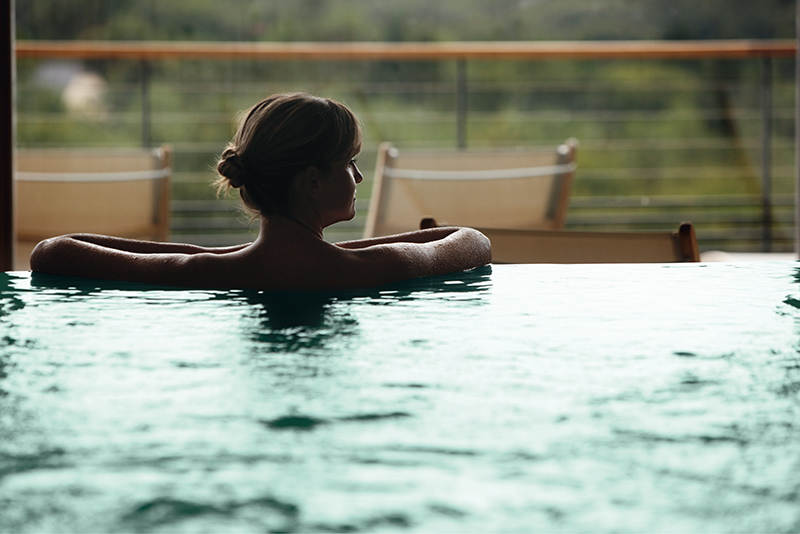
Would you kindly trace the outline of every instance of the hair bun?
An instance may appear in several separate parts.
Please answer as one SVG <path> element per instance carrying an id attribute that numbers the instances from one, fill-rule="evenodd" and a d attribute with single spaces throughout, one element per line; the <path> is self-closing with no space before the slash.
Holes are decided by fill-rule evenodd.
<path id="1" fill-rule="evenodd" d="M 217 170 L 219 174 L 227 179 L 231 187 L 238 188 L 243 185 L 246 177 L 246 172 L 243 166 L 240 158 L 238 154 L 235 150 L 229 148 L 224 151 L 220 160 L 217 166 Z"/>

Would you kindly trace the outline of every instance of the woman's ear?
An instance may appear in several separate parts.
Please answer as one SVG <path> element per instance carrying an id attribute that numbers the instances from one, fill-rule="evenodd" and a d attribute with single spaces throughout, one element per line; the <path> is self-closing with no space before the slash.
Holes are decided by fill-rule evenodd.
<path id="1" fill-rule="evenodd" d="M 312 198 L 318 198 L 321 192 L 322 184 L 320 180 L 321 176 L 319 169 L 314 166 L 310 166 L 301 172 L 298 181 L 298 185 L 301 191 Z"/>

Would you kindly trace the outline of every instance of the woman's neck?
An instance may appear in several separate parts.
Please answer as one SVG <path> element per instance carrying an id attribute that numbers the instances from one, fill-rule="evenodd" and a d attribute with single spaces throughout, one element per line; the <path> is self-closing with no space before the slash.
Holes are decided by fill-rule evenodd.
<path id="1" fill-rule="evenodd" d="M 261 233 L 264 234 L 270 230 L 274 230 L 283 231 L 282 228 L 288 229 L 293 228 L 301 232 L 322 240 L 323 236 L 322 226 L 318 223 L 312 222 L 311 218 L 299 216 L 298 214 L 282 214 L 276 213 L 268 216 L 262 216 L 261 223 Z"/>

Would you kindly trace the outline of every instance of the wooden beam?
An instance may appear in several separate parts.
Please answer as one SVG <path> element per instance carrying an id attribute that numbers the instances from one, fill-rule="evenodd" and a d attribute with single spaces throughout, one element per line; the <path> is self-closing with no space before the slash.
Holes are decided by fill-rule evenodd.
<path id="1" fill-rule="evenodd" d="M 519 59 L 539 60 L 556 59 L 597 59 L 706 58 L 793 57 L 797 47 L 795 40 L 724 40 L 720 41 L 503 41 L 469 42 L 203 42 L 173 41 L 169 42 L 147 41 L 20 41 L 16 43 L 16 57 L 21 58 L 103 59 L 130 60 L 192 59 L 332 60 L 384 60 Z"/>

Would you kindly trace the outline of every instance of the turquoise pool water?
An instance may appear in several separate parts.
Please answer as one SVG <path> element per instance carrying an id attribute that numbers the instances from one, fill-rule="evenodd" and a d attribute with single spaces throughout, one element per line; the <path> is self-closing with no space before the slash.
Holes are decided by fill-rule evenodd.
<path id="1" fill-rule="evenodd" d="M 784 532 L 800 530 L 800 271 L 796 262 L 746 264 L 499 266 L 451 276 L 415 281 L 380 290 L 328 295 L 270 295 L 261 293 L 161 289 L 14 273 L 0 273 L 0 531 L 5 532 L 407 532 L 599 532 Z"/>

